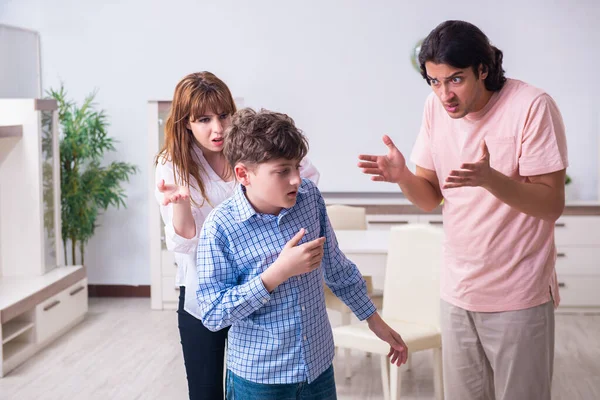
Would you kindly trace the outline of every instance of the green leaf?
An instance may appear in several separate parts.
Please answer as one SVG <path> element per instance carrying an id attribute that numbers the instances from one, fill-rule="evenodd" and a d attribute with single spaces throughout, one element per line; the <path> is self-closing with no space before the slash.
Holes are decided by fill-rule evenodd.
<path id="1" fill-rule="evenodd" d="M 126 195 L 121 183 L 129 181 L 130 176 L 138 172 L 138 167 L 124 162 L 113 162 L 105 166 L 102 162 L 106 153 L 114 151 L 116 140 L 108 135 L 108 118 L 103 110 L 98 110 L 94 101 L 97 91 L 93 92 L 86 97 L 81 105 L 67 98 L 67 93 L 62 83 L 58 90 L 51 89 L 47 91 L 49 97 L 57 100 L 60 129 L 61 203 L 62 225 L 62 238 L 66 246 L 69 241 L 74 245 L 80 247 L 82 260 L 85 246 L 95 232 L 98 216 L 112 206 L 116 207 L 125 206 Z M 72 265 L 77 260 L 71 260 Z"/>

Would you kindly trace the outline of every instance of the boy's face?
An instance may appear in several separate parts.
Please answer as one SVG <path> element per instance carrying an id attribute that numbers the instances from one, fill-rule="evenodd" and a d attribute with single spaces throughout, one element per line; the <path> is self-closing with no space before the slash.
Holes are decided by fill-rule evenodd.
<path id="1" fill-rule="evenodd" d="M 236 177 L 240 183 L 246 187 L 246 195 L 249 201 L 256 211 L 260 213 L 278 215 L 283 208 L 290 208 L 295 205 L 298 191 L 301 182 L 300 171 L 299 173 L 300 160 L 275 159 L 253 166 L 247 166 L 242 163 L 238 163 L 235 167 Z"/>
<path id="2" fill-rule="evenodd" d="M 472 68 L 459 69 L 446 64 L 436 64 L 429 61 L 425 63 L 427 74 L 430 80 L 432 89 L 444 107 L 449 116 L 454 119 L 464 118 L 469 113 L 481 110 L 489 100 L 484 81 L 488 73 L 483 71 L 481 65 L 479 71 L 479 77 L 476 76 Z"/>

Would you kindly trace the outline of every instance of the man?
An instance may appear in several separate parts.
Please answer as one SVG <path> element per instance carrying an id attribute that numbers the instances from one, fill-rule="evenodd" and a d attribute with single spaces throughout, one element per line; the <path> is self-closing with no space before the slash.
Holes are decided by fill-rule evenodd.
<path id="1" fill-rule="evenodd" d="M 383 139 L 389 150 L 386 156 L 360 155 L 359 167 L 374 180 L 396 183 L 408 199 L 423 210 L 432 211 L 442 200 L 445 233 L 444 262 L 441 272 L 441 288 L 442 340 L 446 399 L 482 399 L 515 400 L 550 399 L 554 346 L 554 308 L 559 302 L 555 265 L 554 223 L 563 211 L 565 170 L 568 165 L 565 130 L 560 113 L 553 99 L 543 91 L 518 80 L 506 79 L 502 67 L 502 54 L 477 26 L 461 21 L 446 21 L 434 29 L 424 41 L 419 56 L 422 75 L 434 91 L 426 100 L 422 125 L 410 158 L 416 165 L 415 175 L 406 166 L 405 159 L 387 135 Z"/>

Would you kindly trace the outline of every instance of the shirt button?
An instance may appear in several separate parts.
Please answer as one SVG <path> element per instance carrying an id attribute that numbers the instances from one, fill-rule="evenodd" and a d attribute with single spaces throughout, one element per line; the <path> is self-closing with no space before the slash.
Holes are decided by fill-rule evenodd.
<path id="1" fill-rule="evenodd" d="M 262 303 L 263 301 L 263 304 L 266 304 L 268 300 L 267 299 L 263 299 Z"/>
<path id="2" fill-rule="evenodd" d="M 307 337 L 305 334 L 304 339 L 306 341 L 307 341 Z"/>
<path id="3" fill-rule="evenodd" d="M 305 311 L 305 306 L 303 306 L 301 307 L 302 311 Z"/>
<path id="4" fill-rule="evenodd" d="M 297 278 L 298 281 L 301 279 L 299 275 Z"/>

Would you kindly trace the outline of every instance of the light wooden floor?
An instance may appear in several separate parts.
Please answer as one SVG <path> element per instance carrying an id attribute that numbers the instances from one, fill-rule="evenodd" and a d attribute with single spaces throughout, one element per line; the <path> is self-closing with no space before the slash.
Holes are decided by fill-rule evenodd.
<path id="1" fill-rule="evenodd" d="M 114 399 L 132 400 L 137 399 L 185 399 L 187 394 L 185 375 L 179 341 L 175 312 L 150 311 L 148 299 L 105 299 L 90 299 L 90 310 L 85 321 L 30 360 L 0 380 L 0 399 L 38 400 L 95 399 L 101 400 Z M 556 315 L 556 349 L 553 399 L 590 400 L 600 399 L 600 316 Z M 351 380 L 345 380 L 342 371 L 344 361 L 341 353 L 334 363 L 339 400 L 369 400 L 382 399 L 378 360 L 375 356 L 368 358 L 359 353 L 354 353 L 351 360 L 355 374 Z M 416 353 L 413 359 L 413 369 L 402 373 L 402 400 L 433 399 L 432 368 L 428 353 Z"/>

